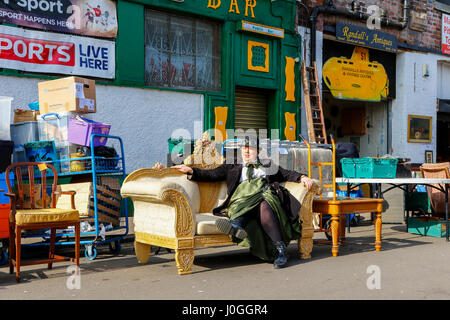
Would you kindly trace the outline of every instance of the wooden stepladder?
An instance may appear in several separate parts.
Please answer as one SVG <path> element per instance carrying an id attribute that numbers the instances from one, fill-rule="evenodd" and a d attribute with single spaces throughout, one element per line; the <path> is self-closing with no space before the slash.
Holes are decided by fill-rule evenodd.
<path id="1" fill-rule="evenodd" d="M 311 143 L 328 144 L 327 139 L 324 121 L 320 91 L 318 78 L 316 61 L 313 62 L 313 67 L 307 67 L 304 62 L 301 68 L 305 106 L 308 129 L 308 138 Z"/>

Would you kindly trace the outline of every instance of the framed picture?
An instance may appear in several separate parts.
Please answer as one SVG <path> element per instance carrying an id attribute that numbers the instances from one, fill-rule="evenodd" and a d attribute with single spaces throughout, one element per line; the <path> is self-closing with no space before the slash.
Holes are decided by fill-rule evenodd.
<path id="1" fill-rule="evenodd" d="M 433 163 L 433 151 L 431 150 L 426 150 L 425 153 L 425 163 Z"/>
<path id="2" fill-rule="evenodd" d="M 432 143 L 432 117 L 430 116 L 408 115 L 408 142 L 415 143 Z"/>

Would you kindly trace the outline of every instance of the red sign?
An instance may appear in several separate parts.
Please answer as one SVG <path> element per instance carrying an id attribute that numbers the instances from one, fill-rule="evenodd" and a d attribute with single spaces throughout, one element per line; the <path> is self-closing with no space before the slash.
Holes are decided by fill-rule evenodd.
<path id="1" fill-rule="evenodd" d="M 0 34 L 0 59 L 14 60 L 27 63 L 59 65 L 66 66 L 75 66 L 75 48 L 73 43 L 65 43 L 31 39 L 18 36 Z"/>
<path id="2" fill-rule="evenodd" d="M 115 76 L 115 42 L 86 37 L 36 31 L 31 30 L 0 25 L 0 68 L 4 68 L 35 72 L 67 74 L 113 79 Z"/>
<path id="3" fill-rule="evenodd" d="M 442 14 L 442 53 L 450 55 L 450 15 L 444 14 Z"/>

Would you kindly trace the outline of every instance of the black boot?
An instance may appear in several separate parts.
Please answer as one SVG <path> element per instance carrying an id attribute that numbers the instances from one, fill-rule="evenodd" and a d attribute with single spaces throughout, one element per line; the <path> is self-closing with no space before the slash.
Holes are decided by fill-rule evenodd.
<path id="1" fill-rule="evenodd" d="M 283 241 L 278 241 L 274 242 L 274 244 L 276 247 L 278 254 L 276 259 L 274 262 L 274 268 L 278 269 L 280 268 L 284 268 L 287 264 L 288 257 L 287 254 L 287 248 Z"/>

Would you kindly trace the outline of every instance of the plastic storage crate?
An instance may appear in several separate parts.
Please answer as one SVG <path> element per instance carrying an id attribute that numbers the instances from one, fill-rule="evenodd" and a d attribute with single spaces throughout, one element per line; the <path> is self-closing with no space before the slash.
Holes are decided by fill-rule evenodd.
<path id="1" fill-rule="evenodd" d="M 36 141 L 34 142 L 29 142 L 24 145 L 26 157 L 27 161 L 32 162 L 49 162 L 53 163 L 55 168 L 57 172 L 61 172 L 60 168 L 60 164 L 58 161 L 58 154 L 57 154 L 54 141 Z"/>
<path id="2" fill-rule="evenodd" d="M 58 160 L 59 158 L 60 172 L 62 173 L 66 173 L 71 171 L 71 166 L 72 164 L 71 159 L 72 159 L 71 155 L 76 153 L 80 150 L 80 146 L 71 143 L 67 141 L 63 142 L 60 142 L 55 144 L 56 151 L 57 155 Z"/>
<path id="3" fill-rule="evenodd" d="M 4 172 L 0 174 L 0 190 L 6 190 L 3 192 L 0 191 L 0 204 L 3 204 L 10 203 L 10 198 L 4 195 L 7 191 L 6 177 L 6 173 Z M 13 184 L 14 178 L 14 174 L 11 172 L 10 172 L 9 176 L 12 186 Z"/>
<path id="4" fill-rule="evenodd" d="M 0 239 L 2 239 L 9 238 L 9 223 L 10 207 L 10 203 L 0 203 Z"/>
<path id="5" fill-rule="evenodd" d="M 382 158 L 373 158 L 367 157 L 365 158 L 347 158 L 341 159 L 342 169 L 344 179 L 345 178 L 395 178 L 396 174 L 398 159 Z"/>
<path id="6" fill-rule="evenodd" d="M 52 140 L 56 143 L 68 141 L 69 133 L 69 119 L 74 119 L 78 114 L 71 112 L 62 112 L 60 113 L 50 113 L 43 115 L 37 117 L 38 121 L 39 140 L 44 141 L 48 140 Z"/>
<path id="7" fill-rule="evenodd" d="M 408 232 L 411 233 L 420 235 L 424 236 L 441 237 L 445 237 L 446 235 L 447 221 L 434 217 L 429 218 L 425 217 L 409 217 L 407 223 Z"/>
<path id="8" fill-rule="evenodd" d="M 10 135 L 11 113 L 11 105 L 13 98 L 10 97 L 0 96 L 0 140 L 11 140 Z"/>
<path id="9" fill-rule="evenodd" d="M 192 154 L 193 151 L 195 146 L 195 140 L 189 139 L 183 139 L 181 138 L 177 139 L 169 138 L 168 141 L 168 145 L 169 153 L 184 154 Z"/>
<path id="10" fill-rule="evenodd" d="M 37 121 L 29 121 L 25 122 L 20 122 L 11 124 L 11 140 L 14 142 L 15 146 L 22 146 L 28 142 L 39 141 L 39 136 L 38 125 Z"/>
<path id="11" fill-rule="evenodd" d="M 69 120 L 68 127 L 68 141 L 79 145 L 86 146 L 90 146 L 91 140 L 91 134 L 101 134 L 108 135 L 111 127 L 111 125 L 98 122 L 85 118 L 80 117 L 82 120 L 70 118 Z M 96 136 L 93 141 L 94 147 L 102 146 L 106 145 L 107 141 L 107 137 L 102 137 Z"/>

